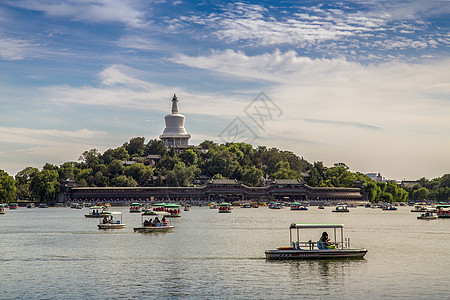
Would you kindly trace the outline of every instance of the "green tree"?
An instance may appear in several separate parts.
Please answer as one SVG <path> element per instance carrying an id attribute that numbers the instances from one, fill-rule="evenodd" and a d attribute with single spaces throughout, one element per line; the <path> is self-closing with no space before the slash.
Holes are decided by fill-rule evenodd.
<path id="1" fill-rule="evenodd" d="M 248 167 L 243 170 L 242 179 L 243 183 L 249 186 L 261 186 L 264 184 L 263 171 L 254 167 Z"/>
<path id="2" fill-rule="evenodd" d="M 98 171 L 94 174 L 93 179 L 93 184 L 98 187 L 107 187 L 109 184 L 109 179 L 108 177 L 103 175 L 103 172 L 99 171 Z"/>
<path id="3" fill-rule="evenodd" d="M 30 184 L 32 179 L 35 174 L 39 172 L 40 171 L 36 168 L 32 167 L 26 167 L 26 168 L 18 172 L 15 177 L 16 185 L 16 197 L 19 199 L 33 199 L 34 197 L 30 189 Z"/>
<path id="4" fill-rule="evenodd" d="M 162 155 L 166 154 L 167 150 L 164 144 L 161 140 L 157 140 L 153 139 L 148 142 L 145 147 L 144 152 L 145 155 L 159 155 L 164 156 Z"/>
<path id="5" fill-rule="evenodd" d="M 356 175 L 350 172 L 348 166 L 347 166 L 343 163 L 336 163 L 333 167 L 329 168 L 325 171 L 325 181 L 328 186 L 335 187 L 351 187 L 356 179 L 357 179 Z"/>
<path id="6" fill-rule="evenodd" d="M 144 145 L 145 139 L 144 137 L 135 137 L 131 139 L 130 139 L 129 143 L 124 143 L 123 147 L 125 148 L 130 156 L 142 156 L 144 155 L 145 143 Z"/>
<path id="7" fill-rule="evenodd" d="M 0 203 L 9 203 L 13 201 L 14 201 L 16 194 L 16 190 L 15 179 L 3 170 L 0 170 Z"/>
<path id="8" fill-rule="evenodd" d="M 173 169 L 167 172 L 166 176 L 167 184 L 171 186 L 187 186 L 191 185 L 195 177 L 200 174 L 200 170 L 194 166 L 186 167 L 184 163 L 180 162 L 175 165 Z"/>
<path id="9" fill-rule="evenodd" d="M 289 162 L 285 161 L 281 161 L 276 164 L 274 168 L 275 172 L 269 177 L 272 179 L 296 179 L 300 178 L 299 174 L 295 171 L 290 169 L 290 165 Z"/>
<path id="10" fill-rule="evenodd" d="M 101 157 L 104 163 L 108 165 L 113 161 L 115 160 L 126 161 L 130 159 L 130 156 L 128 152 L 125 147 L 122 146 L 114 149 L 111 149 L 111 148 L 105 151 L 103 155 Z"/>
<path id="11" fill-rule="evenodd" d="M 199 146 L 203 149 L 212 149 L 216 148 L 216 146 L 213 141 L 209 140 L 206 140 L 199 144 Z"/>
<path id="12" fill-rule="evenodd" d="M 88 167 L 92 167 L 100 163 L 100 152 L 96 149 L 92 149 L 88 151 L 84 151 L 80 156 L 78 160 L 82 162 L 81 163 Z"/>
<path id="13" fill-rule="evenodd" d="M 211 159 L 206 166 L 206 175 L 212 176 L 215 174 L 221 174 L 225 177 L 239 179 L 238 176 L 241 172 L 241 168 L 237 160 L 235 155 L 226 149 L 224 150 L 216 150 L 212 156 Z"/>
<path id="14" fill-rule="evenodd" d="M 180 155 L 180 157 L 183 162 L 187 166 L 189 166 L 196 165 L 198 161 L 198 155 L 196 150 L 192 149 L 188 149 Z"/>
<path id="15" fill-rule="evenodd" d="M 366 191 L 368 196 L 368 200 L 373 203 L 377 201 L 378 199 L 378 197 L 381 193 L 381 189 L 380 188 L 375 182 L 371 181 L 366 183 Z"/>
<path id="16" fill-rule="evenodd" d="M 30 188 L 34 196 L 41 202 L 47 202 L 55 199 L 59 184 L 58 179 L 58 172 L 55 170 L 51 170 L 43 169 L 42 171 L 35 174 L 32 179 L 30 184 Z"/>
<path id="17" fill-rule="evenodd" d="M 151 179 L 153 175 L 153 171 L 152 167 L 139 163 L 126 167 L 124 170 L 124 174 L 132 178 L 136 181 L 139 186 L 148 185 L 148 184 Z"/>
<path id="18" fill-rule="evenodd" d="M 122 175 L 124 170 L 124 167 L 121 161 L 116 159 L 115 159 L 108 165 L 107 170 L 108 174 L 111 179 L 118 176 Z"/>
<path id="19" fill-rule="evenodd" d="M 79 173 L 81 171 L 78 165 L 80 165 L 78 163 L 74 162 L 65 162 L 60 166 L 58 170 L 59 178 L 64 179 L 73 178 L 71 179 L 75 178 L 75 175 Z"/>
<path id="20" fill-rule="evenodd" d="M 124 175 L 120 175 L 118 176 L 113 178 L 111 181 L 112 186 L 119 187 L 136 187 L 137 185 L 137 183 L 132 177 Z"/>
<path id="21" fill-rule="evenodd" d="M 420 200 L 427 199 L 427 198 L 429 194 L 429 190 L 426 188 L 423 187 L 413 191 L 411 197 L 414 200 Z"/>
<path id="22" fill-rule="evenodd" d="M 214 180 L 227 180 L 230 178 L 225 177 L 221 174 L 216 174 L 211 178 Z"/>

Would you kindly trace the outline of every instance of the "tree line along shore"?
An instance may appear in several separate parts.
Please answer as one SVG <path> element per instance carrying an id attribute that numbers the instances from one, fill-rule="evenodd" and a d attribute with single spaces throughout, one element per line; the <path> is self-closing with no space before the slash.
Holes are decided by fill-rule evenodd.
<path id="1" fill-rule="evenodd" d="M 245 143 L 231 143 L 217 144 L 207 140 L 196 147 L 192 146 L 182 151 L 171 148 L 167 149 L 162 141 L 153 139 L 146 143 L 144 137 L 136 137 L 116 148 L 111 148 L 102 153 L 95 149 L 84 151 L 76 162 L 72 161 L 66 162 L 58 166 L 47 162 L 40 170 L 34 167 L 26 167 L 13 176 L 0 169 L 0 203 L 8 203 L 20 200 L 47 202 L 53 200 L 58 192 L 61 181 L 71 178 L 76 180 L 79 186 L 88 187 L 126 187 L 149 186 L 192 186 L 199 183 L 199 178 L 208 179 L 236 179 L 249 186 L 263 186 L 267 179 L 301 179 L 311 187 L 351 187 L 358 180 L 363 182 L 364 194 L 370 202 L 401 202 L 427 200 L 446 201 L 450 200 L 450 174 L 445 174 L 441 177 L 432 179 L 419 178 L 413 186 L 401 187 L 395 181 L 377 182 L 359 172 L 351 172 L 345 163 L 337 163 L 330 167 L 326 166 L 320 161 L 311 163 L 292 152 L 263 146 L 254 147 Z"/>

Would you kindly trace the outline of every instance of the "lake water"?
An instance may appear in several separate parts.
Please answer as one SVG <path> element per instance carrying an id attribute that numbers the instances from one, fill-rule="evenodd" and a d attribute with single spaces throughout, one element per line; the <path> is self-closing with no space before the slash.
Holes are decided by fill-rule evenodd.
<path id="1" fill-rule="evenodd" d="M 6 215 L 0 215 L 0 246 L 1 252 L 0 299 L 187 299 L 427 299 L 444 299 L 450 297 L 450 219 L 417 220 L 418 213 L 410 212 L 411 207 L 401 207 L 396 211 L 385 211 L 361 207 L 351 209 L 350 213 L 333 213 L 331 206 L 321 210 L 311 206 L 308 211 L 272 210 L 265 207 L 255 208 L 235 208 L 231 214 L 220 214 L 214 209 L 193 207 L 180 218 L 171 220 L 176 227 L 173 233 L 146 234 L 134 233 L 132 228 L 140 225 L 140 214 L 130 214 L 127 207 L 111 209 L 123 212 L 123 221 L 128 226 L 122 230 L 104 231 L 97 229 L 98 219 L 84 218 L 89 209 L 51 208 L 21 208 L 17 210 L 7 210 Z M 367 248 L 369 253 L 362 260 L 267 261 L 264 254 L 265 250 L 289 245 L 289 223 L 345 223 L 345 235 L 351 239 L 352 246 Z M 318 231 L 312 239 L 317 240 L 320 235 Z"/>

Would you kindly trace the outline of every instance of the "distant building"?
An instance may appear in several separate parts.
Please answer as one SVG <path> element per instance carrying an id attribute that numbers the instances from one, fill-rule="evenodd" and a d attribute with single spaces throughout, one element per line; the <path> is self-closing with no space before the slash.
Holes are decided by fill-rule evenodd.
<path id="1" fill-rule="evenodd" d="M 400 187 L 405 188 L 403 187 L 411 188 L 415 186 L 417 183 L 418 185 L 418 181 L 407 181 L 403 180 L 400 185 Z"/>
<path id="2" fill-rule="evenodd" d="M 373 180 L 377 182 L 384 182 L 385 180 L 381 175 L 380 173 L 366 173 L 368 174 L 364 174 Z"/>
<path id="3" fill-rule="evenodd" d="M 320 187 L 310 187 L 301 180 L 293 180 L 277 179 L 272 181 L 261 187 L 250 187 L 237 180 L 210 180 L 199 186 L 185 187 L 174 187 L 164 186 L 164 182 L 165 178 L 155 176 L 152 180 L 160 182 L 159 186 L 149 187 L 79 187 L 73 184 L 73 182 L 68 182 L 62 186 L 58 200 L 61 202 L 109 202 L 114 205 L 120 205 L 136 201 L 148 202 L 152 201 L 175 202 L 179 202 L 183 201 L 196 203 L 204 201 L 233 201 L 238 200 L 243 201 L 260 200 L 267 201 L 271 200 L 280 201 L 308 201 L 321 204 L 328 203 L 335 203 L 351 201 L 364 201 L 360 188 Z"/>
<path id="4" fill-rule="evenodd" d="M 188 141 L 191 136 L 192 135 L 188 134 L 184 127 L 185 119 L 185 115 L 179 114 L 178 107 L 178 100 L 175 93 L 172 100 L 172 113 L 165 116 L 165 124 L 166 126 L 160 138 L 164 143 L 167 148 L 185 149 L 189 147 Z"/>

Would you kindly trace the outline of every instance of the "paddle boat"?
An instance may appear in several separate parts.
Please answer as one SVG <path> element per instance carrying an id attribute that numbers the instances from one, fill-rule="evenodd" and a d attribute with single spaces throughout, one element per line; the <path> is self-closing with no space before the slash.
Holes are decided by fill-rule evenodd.
<path id="1" fill-rule="evenodd" d="M 322 205 L 320 205 L 319 204 L 318 209 L 324 209 L 324 206 Z"/>
<path id="2" fill-rule="evenodd" d="M 85 217 L 88 218 L 102 218 L 108 215 L 109 214 L 105 213 L 105 210 L 103 206 L 93 206 L 89 207 L 89 214 L 86 214 Z"/>
<path id="3" fill-rule="evenodd" d="M 294 202 L 290 204 L 290 210 L 308 210 L 308 208 L 300 203 L 296 202 Z"/>
<path id="4" fill-rule="evenodd" d="M 143 208 L 142 204 L 138 203 L 131 203 L 130 205 L 129 212 L 132 213 L 141 213 L 143 209 Z"/>
<path id="5" fill-rule="evenodd" d="M 219 204 L 218 205 L 219 209 L 218 210 L 219 213 L 231 213 L 232 211 L 231 204 L 226 202 L 224 202 Z"/>
<path id="6" fill-rule="evenodd" d="M 266 250 L 265 253 L 267 259 L 277 260 L 296 259 L 333 259 L 356 258 L 363 258 L 367 251 L 367 249 L 361 248 L 350 248 L 350 238 L 344 238 L 343 227 L 344 229 L 344 224 L 314 224 L 292 223 L 289 228 L 290 234 L 290 247 L 280 247 L 275 250 Z M 313 242 L 312 239 L 300 241 L 300 237 L 305 238 L 313 235 L 315 237 L 320 236 L 321 232 L 330 229 L 333 233 L 332 237 L 334 237 L 332 246 L 326 246 L 321 241 Z M 309 236 L 304 231 L 309 229 Z M 302 234 L 300 234 L 300 230 L 302 230 Z"/>
<path id="7" fill-rule="evenodd" d="M 440 204 L 438 205 L 436 205 L 436 213 L 438 218 L 450 218 L 450 205 Z"/>
<path id="8" fill-rule="evenodd" d="M 18 209 L 19 207 L 17 203 L 10 203 L 9 205 L 9 209 L 14 210 Z"/>
<path id="9" fill-rule="evenodd" d="M 0 203 L 0 214 L 6 214 L 6 204 Z"/>
<path id="10" fill-rule="evenodd" d="M 164 211 L 168 212 L 169 213 L 168 217 L 181 217 L 181 205 L 173 203 L 169 203 L 171 204 L 166 204 L 164 207 Z"/>
<path id="11" fill-rule="evenodd" d="M 29 208 L 35 208 L 35 204 L 33 203 L 28 203 L 26 207 Z"/>
<path id="12" fill-rule="evenodd" d="M 144 233 L 163 232 L 172 232 L 174 228 L 175 227 L 169 223 L 171 222 L 165 219 L 169 214 L 168 212 L 160 211 L 158 212 L 153 212 L 155 217 L 155 219 L 161 217 L 162 217 L 161 221 L 157 222 L 151 218 L 150 218 L 148 214 L 141 214 L 141 219 L 142 227 L 136 227 L 134 228 L 134 232 Z"/>
<path id="13" fill-rule="evenodd" d="M 425 213 L 423 213 L 419 216 L 417 216 L 417 219 L 421 219 L 428 220 L 436 219 L 439 217 L 433 214 L 433 212 L 429 211 L 428 211 Z"/>
<path id="14" fill-rule="evenodd" d="M 48 204 L 44 203 L 40 203 L 38 207 L 41 208 L 48 208 Z"/>
<path id="15" fill-rule="evenodd" d="M 184 211 L 189 211 L 190 209 L 190 205 L 186 205 L 184 208 Z"/>
<path id="16" fill-rule="evenodd" d="M 271 209 L 282 209 L 283 207 L 283 205 L 281 203 L 277 202 L 270 202 L 268 206 L 270 210 Z"/>
<path id="17" fill-rule="evenodd" d="M 104 216 L 102 220 L 101 218 L 98 227 L 100 229 L 120 229 L 125 228 L 125 224 L 122 221 L 122 213 L 120 212 L 105 212 L 107 216 Z"/>
<path id="18" fill-rule="evenodd" d="M 388 211 L 392 210 L 396 210 L 398 209 L 394 206 L 389 204 L 390 205 L 384 205 L 382 208 L 382 210 L 388 210 Z"/>
<path id="19" fill-rule="evenodd" d="M 427 206 L 426 208 L 427 204 L 428 203 L 423 202 L 421 203 L 417 203 L 414 205 L 414 209 L 411 210 L 411 212 L 424 212 L 428 211 Z"/>
<path id="20" fill-rule="evenodd" d="M 259 206 L 264 206 L 259 204 L 261 203 L 259 203 L 255 201 L 256 202 L 251 202 L 250 204 L 252 208 L 259 208 Z"/>
<path id="21" fill-rule="evenodd" d="M 349 210 L 347 206 L 345 205 L 337 205 L 334 210 L 331 211 L 334 212 L 349 212 Z"/>

